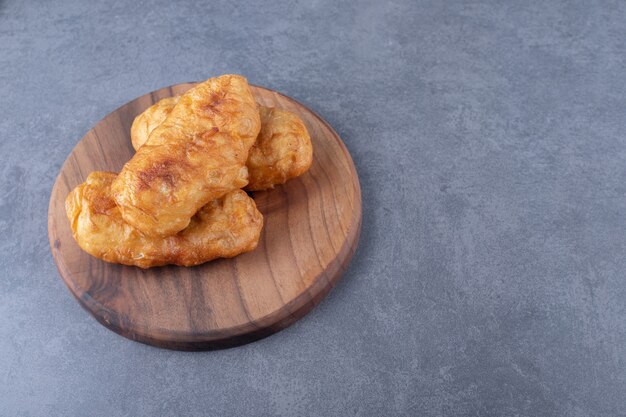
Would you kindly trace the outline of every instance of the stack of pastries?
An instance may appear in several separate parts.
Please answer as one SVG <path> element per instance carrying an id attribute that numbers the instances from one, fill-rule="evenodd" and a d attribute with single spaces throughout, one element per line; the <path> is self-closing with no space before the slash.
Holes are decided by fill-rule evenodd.
<path id="1" fill-rule="evenodd" d="M 92 172 L 83 183 L 70 192 L 66 201 L 66 211 L 75 240 L 83 250 L 102 260 L 145 268 L 169 264 L 193 266 L 221 257 L 227 258 L 256 249 L 263 224 L 263 219 L 252 198 L 245 192 L 269 189 L 307 171 L 312 163 L 312 145 L 304 123 L 297 115 L 284 110 L 257 105 L 245 77 L 234 75 L 224 75 L 206 80 L 180 96 L 163 99 L 146 110 L 134 120 L 131 130 L 131 142 L 137 153 L 124 166 L 119 174 L 108 172 Z"/>

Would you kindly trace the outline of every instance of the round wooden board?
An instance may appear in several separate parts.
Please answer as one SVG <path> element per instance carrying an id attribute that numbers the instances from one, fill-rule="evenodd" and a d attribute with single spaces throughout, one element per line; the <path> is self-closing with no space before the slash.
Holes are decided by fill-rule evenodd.
<path id="1" fill-rule="evenodd" d="M 64 163 L 52 190 L 48 216 L 49 238 L 53 256 L 61 276 L 81 305 L 105 326 L 130 339 L 161 347 L 185 350 L 202 350 L 228 347 L 253 341 L 279 331 L 305 315 L 329 292 L 345 269 L 356 248 L 361 228 L 361 192 L 356 171 L 349 153 L 337 134 L 324 120 L 295 100 L 265 88 L 253 86 L 252 90 L 258 102 L 266 106 L 283 108 L 296 113 L 304 120 L 313 141 L 314 157 L 311 169 L 304 175 L 272 190 L 252 193 L 253 198 L 264 217 L 264 227 L 257 250 L 229 259 L 221 259 L 190 268 L 172 266 L 144 269 L 107 263 L 83 252 L 74 241 L 64 207 L 65 199 L 71 189 L 84 181 L 90 172 L 100 170 L 119 172 L 123 165 L 133 154 L 129 133 L 133 119 L 148 107 L 162 98 L 183 93 L 195 84 L 185 83 L 162 89 L 135 99 L 106 116 L 80 141 Z"/>

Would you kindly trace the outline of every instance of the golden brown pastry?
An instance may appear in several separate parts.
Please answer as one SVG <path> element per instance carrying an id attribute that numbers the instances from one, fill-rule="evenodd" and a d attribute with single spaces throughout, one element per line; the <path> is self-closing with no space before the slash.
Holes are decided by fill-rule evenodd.
<path id="1" fill-rule="evenodd" d="M 245 166 L 249 150 L 260 131 L 260 119 L 257 107 L 245 78 L 237 75 L 223 75 L 199 84 L 184 94 L 164 121 L 150 135 L 148 142 L 138 150 L 113 182 L 111 190 L 124 220 L 145 234 L 163 236 L 175 234 L 188 226 L 192 216 L 207 203 L 247 184 L 247 170 Z"/>
<path id="2" fill-rule="evenodd" d="M 92 172 L 84 183 L 75 188 L 68 196 L 66 202 L 66 210 L 74 237 L 81 248 L 92 255 L 109 262 L 138 266 L 142 268 L 171 264 L 186 266 L 197 265 L 219 257 L 227 258 L 256 249 L 263 224 L 263 220 L 252 199 L 244 192 L 240 190 L 232 191 L 204 206 L 191 220 L 187 228 L 177 234 L 167 237 L 147 236 L 123 220 L 120 210 L 111 196 L 110 188 L 117 174 L 106 172 Z"/>
<path id="3" fill-rule="evenodd" d="M 164 121 L 178 102 L 181 96 L 175 96 L 162 99 L 158 102 L 151 106 L 138 116 L 135 119 L 131 127 L 131 139 L 133 147 L 136 150 L 146 142 L 150 133 Z"/>
<path id="4" fill-rule="evenodd" d="M 259 110 L 261 118 L 261 130 L 254 145 L 250 150 L 247 162 L 248 172 L 248 185 L 244 188 L 249 191 L 255 191 L 273 188 L 274 185 L 283 184 L 289 179 L 299 176 L 308 170 L 312 162 L 312 148 L 309 134 L 302 120 L 296 115 L 288 111 L 259 105 Z M 165 120 L 178 101 L 180 97 L 169 97 L 161 100 L 147 109 L 134 120 L 131 130 L 131 139 L 134 149 L 138 150 L 148 139 L 151 132 Z"/>
<path id="5" fill-rule="evenodd" d="M 276 185 L 283 184 L 289 179 L 299 176 L 308 170 L 312 162 L 312 146 L 308 132 L 302 120 L 295 114 L 285 110 L 259 106 L 261 121 L 261 130 L 253 146 L 250 150 L 246 164 L 249 172 L 249 182 L 245 189 L 249 191 L 254 191 L 272 188 Z"/>

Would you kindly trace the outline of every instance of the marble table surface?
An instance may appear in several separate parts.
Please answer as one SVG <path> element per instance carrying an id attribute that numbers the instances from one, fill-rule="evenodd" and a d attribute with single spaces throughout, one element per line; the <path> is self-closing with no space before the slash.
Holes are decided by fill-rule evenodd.
<path id="1" fill-rule="evenodd" d="M 336 2 L 325 0 L 269 2 L 192 1 L 0 1 L 0 416 L 194 416 L 205 415 L 328 416 L 457 415 L 488 416 L 626 416 L 626 1 L 423 1 L 407 0 Z M 363 191 L 363 228 L 359 248 L 341 282 L 321 304 L 297 324 L 262 341 L 229 350 L 197 353 L 173 352 L 135 343 L 106 330 L 79 307 L 58 276 L 47 241 L 47 207 L 52 185 L 64 159 L 89 128 L 108 113 L 137 96 L 170 84 L 201 79 L 225 73 L 242 73 L 252 82 L 289 94 L 322 115 L 342 136 L 357 166 Z"/>

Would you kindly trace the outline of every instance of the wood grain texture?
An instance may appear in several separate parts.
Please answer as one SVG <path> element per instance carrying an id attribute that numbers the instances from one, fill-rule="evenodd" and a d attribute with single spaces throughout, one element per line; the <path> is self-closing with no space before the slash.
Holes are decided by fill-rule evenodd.
<path id="1" fill-rule="evenodd" d="M 70 190 L 83 181 L 92 170 L 118 171 L 134 153 L 128 132 L 135 116 L 162 98 L 183 93 L 195 84 L 187 83 L 164 88 L 133 100 L 105 117 L 79 142 L 65 162 L 53 187 L 48 214 L 48 231 L 53 256 L 61 276 L 79 303 L 102 324 L 125 337 L 141 342 L 170 349 L 197 350 L 221 348 L 247 343 L 279 331 L 305 315 L 329 292 L 344 271 L 356 248 L 361 228 L 361 193 L 357 174 L 349 153 L 337 134 L 324 120 L 296 101 L 271 90 L 253 86 L 253 92 L 258 102 L 266 106 L 283 108 L 299 114 L 308 128 L 314 148 L 314 159 L 311 169 L 306 174 L 272 190 L 251 193 L 266 222 L 258 247 L 255 251 L 232 258 L 217 260 L 192 268 L 169 266 L 142 270 L 138 268 L 106 263 L 83 252 L 74 241 L 64 209 L 64 201 Z"/>

